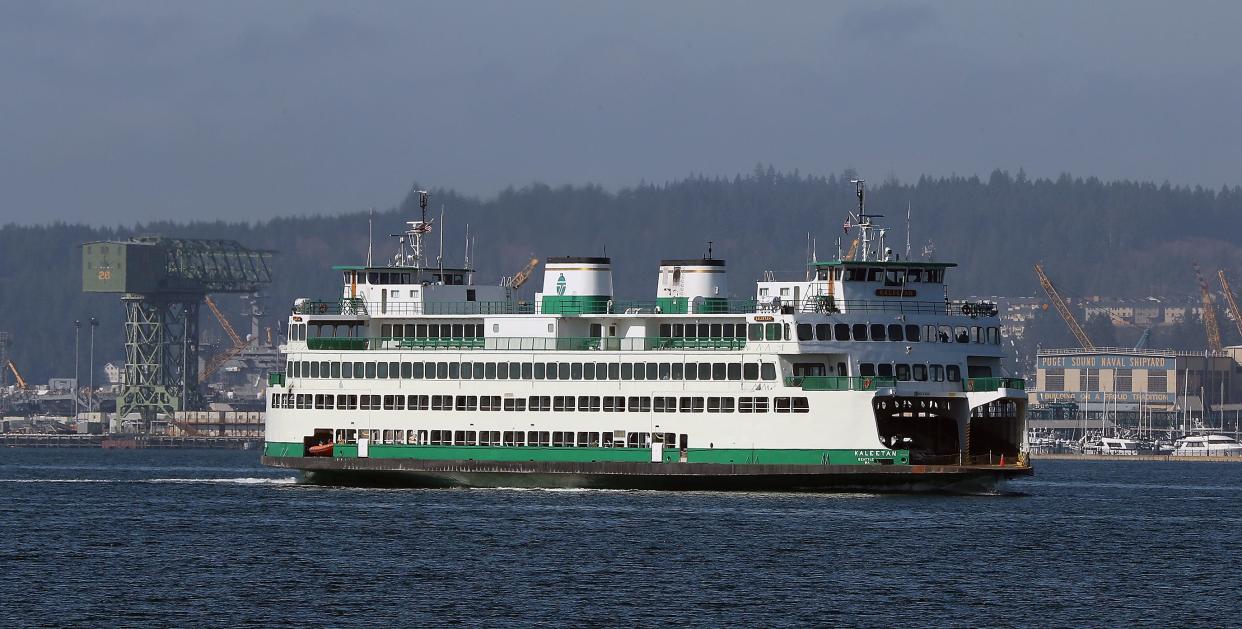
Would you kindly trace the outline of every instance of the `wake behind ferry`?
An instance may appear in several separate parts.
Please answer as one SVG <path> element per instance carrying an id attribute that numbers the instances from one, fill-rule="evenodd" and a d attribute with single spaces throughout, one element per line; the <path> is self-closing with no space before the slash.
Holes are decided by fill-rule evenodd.
<path id="1" fill-rule="evenodd" d="M 342 277 L 342 295 L 328 300 L 297 299 L 291 311 L 286 372 L 270 374 L 264 464 L 305 471 L 308 482 L 367 485 L 832 490 L 985 490 L 1010 477 L 1029 474 L 1024 382 L 1001 373 L 1001 331 L 994 303 L 950 300 L 945 277 L 954 263 L 901 259 L 885 246 L 885 233 L 866 212 L 864 182 L 855 181 L 858 206 L 845 225 L 859 234 L 847 254 L 811 263 L 803 280 L 758 280 L 752 298 L 730 299 L 724 259 L 662 259 L 657 272 L 655 299 L 628 301 L 614 297 L 609 257 L 551 257 L 544 262 L 542 289 L 530 303 L 517 300 L 517 291 L 534 266 L 501 285 L 476 285 L 468 260 L 460 269 L 430 263 L 425 248 L 434 225 L 426 218 L 427 194 L 421 195 L 422 219 L 410 222 L 388 264 L 335 267 Z"/>

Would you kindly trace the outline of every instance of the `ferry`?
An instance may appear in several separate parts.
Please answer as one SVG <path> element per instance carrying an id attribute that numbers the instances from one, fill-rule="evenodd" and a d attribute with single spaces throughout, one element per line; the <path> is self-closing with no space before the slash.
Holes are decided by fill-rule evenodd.
<path id="1" fill-rule="evenodd" d="M 809 263 L 804 277 L 779 279 L 768 273 L 744 299 L 730 294 L 725 260 L 712 256 L 663 260 L 652 271 L 654 294 L 631 301 L 613 295 L 612 259 L 600 256 L 549 257 L 543 262 L 542 287 L 529 302 L 517 295 L 531 269 L 497 285 L 476 285 L 468 254 L 462 267 L 448 267 L 425 251 L 434 223 L 426 218 L 427 195 L 421 194 L 422 219 L 408 222 L 390 262 L 336 267 L 342 281 L 339 297 L 295 300 L 289 318 L 285 371 L 269 375 L 264 464 L 302 471 L 307 482 L 354 485 L 789 490 L 990 490 L 1008 478 L 1030 474 L 1024 380 L 1002 374 L 1002 332 L 995 303 L 951 299 L 946 280 L 955 263 L 902 258 L 885 245 L 886 233 L 866 211 L 864 182 L 855 181 L 858 205 L 844 225 L 857 234 L 847 254 L 838 240 L 836 258 Z"/>

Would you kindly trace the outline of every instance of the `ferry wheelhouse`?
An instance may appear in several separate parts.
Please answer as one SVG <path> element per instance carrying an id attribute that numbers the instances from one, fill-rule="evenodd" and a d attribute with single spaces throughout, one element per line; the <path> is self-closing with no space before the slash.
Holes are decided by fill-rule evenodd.
<path id="1" fill-rule="evenodd" d="M 858 210 L 850 219 L 860 233 L 858 253 L 812 264 L 802 280 L 763 279 L 748 298 L 731 298 L 724 259 L 665 259 L 654 270 L 655 294 L 642 301 L 614 296 L 610 257 L 551 257 L 544 262 L 542 289 L 528 302 L 517 299 L 517 285 L 475 285 L 473 268 L 429 265 L 423 251 L 428 220 L 412 221 L 391 263 L 340 267 L 342 295 L 326 300 L 297 299 L 290 314 L 286 370 L 269 378 L 265 464 L 305 470 L 312 481 L 351 483 L 387 482 L 440 486 L 541 486 L 812 489 L 851 487 L 913 489 L 985 484 L 1028 472 L 1024 382 L 1003 375 L 1000 325 L 995 304 L 950 299 L 945 277 L 955 264 L 900 259 L 884 246 L 884 233 L 865 212 L 860 181 Z"/>

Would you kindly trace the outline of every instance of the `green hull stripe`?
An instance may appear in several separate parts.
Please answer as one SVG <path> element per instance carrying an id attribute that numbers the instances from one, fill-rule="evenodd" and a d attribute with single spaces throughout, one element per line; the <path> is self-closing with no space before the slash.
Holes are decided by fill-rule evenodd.
<path id="1" fill-rule="evenodd" d="M 402 458 L 432 460 L 524 461 L 587 462 L 650 462 L 651 450 L 647 448 L 530 447 L 402 445 L 375 444 L 368 448 L 370 458 Z M 872 464 L 882 460 L 897 464 L 909 464 L 909 451 L 818 449 L 760 449 L 690 448 L 686 453 L 688 463 L 803 465 L 833 465 Z M 301 457 L 304 453 L 302 444 L 268 442 L 264 454 L 274 457 Z M 357 445 L 349 444 L 334 446 L 333 456 L 339 458 L 357 458 Z M 679 462 L 680 450 L 667 448 L 663 453 L 663 462 Z"/>

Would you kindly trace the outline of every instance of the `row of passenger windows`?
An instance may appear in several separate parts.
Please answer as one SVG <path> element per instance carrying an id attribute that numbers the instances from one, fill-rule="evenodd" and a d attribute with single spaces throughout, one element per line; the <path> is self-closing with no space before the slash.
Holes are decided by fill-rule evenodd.
<path id="1" fill-rule="evenodd" d="M 355 443 L 359 437 L 369 438 L 372 443 L 385 444 L 531 447 L 623 447 L 650 448 L 653 443 L 661 443 L 670 448 L 687 448 L 687 434 L 668 433 L 630 432 L 623 430 L 604 432 L 578 431 L 503 431 L 392 429 L 336 429 L 334 433 L 335 443 Z"/>
<path id="2" fill-rule="evenodd" d="M 998 327 L 933 325 L 897 324 L 808 324 L 797 324 L 797 337 L 799 341 L 850 341 L 880 341 L 913 342 L 970 343 L 998 345 L 1000 341 L 1000 331 Z"/>
<path id="3" fill-rule="evenodd" d="M 392 337 L 417 338 L 484 338 L 484 325 L 480 323 L 426 324 L 382 324 L 381 329 L 381 336 L 388 338 Z"/>
<path id="4" fill-rule="evenodd" d="M 863 377 L 885 377 L 894 378 L 899 381 L 926 381 L 941 382 L 946 380 L 950 382 L 961 382 L 961 371 L 959 365 L 896 364 L 891 363 L 859 363 L 859 375 Z"/>
<path id="5" fill-rule="evenodd" d="M 632 362 L 617 363 L 575 362 L 370 362 L 288 361 L 286 374 L 296 378 L 367 379 L 576 380 L 672 380 L 676 381 L 717 380 L 721 381 L 760 380 L 772 381 L 777 379 L 776 365 L 770 362 L 727 363 L 719 362 L 680 363 Z"/>
<path id="6" fill-rule="evenodd" d="M 890 286 L 898 286 L 913 283 L 942 283 L 944 274 L 943 269 L 922 269 L 847 267 L 834 267 L 817 269 L 817 280 L 832 280 L 882 282 Z"/>
<path id="7" fill-rule="evenodd" d="M 809 400 L 805 397 L 785 397 L 663 396 L 545 396 L 511 397 L 467 395 L 423 395 L 309 394 L 272 394 L 272 408 L 315 410 L 358 410 L 507 411 L 599 412 L 718 413 L 766 413 L 770 410 L 779 413 L 809 413 Z"/>

